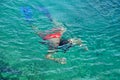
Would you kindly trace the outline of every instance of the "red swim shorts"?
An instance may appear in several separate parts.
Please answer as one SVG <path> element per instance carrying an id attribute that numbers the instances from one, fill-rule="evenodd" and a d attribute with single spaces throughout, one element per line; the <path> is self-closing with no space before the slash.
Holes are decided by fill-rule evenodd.
<path id="1" fill-rule="evenodd" d="M 61 33 L 59 32 L 58 32 L 51 34 L 47 34 L 44 38 L 44 40 L 46 40 L 54 38 L 60 38 L 61 37 Z"/>

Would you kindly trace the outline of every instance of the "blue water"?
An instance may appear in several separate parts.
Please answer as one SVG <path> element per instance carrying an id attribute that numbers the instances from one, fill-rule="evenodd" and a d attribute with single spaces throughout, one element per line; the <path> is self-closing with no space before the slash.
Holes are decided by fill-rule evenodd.
<path id="1" fill-rule="evenodd" d="M 120 80 L 120 0 L 16 0 L 1 0 L 0 3 L 0 59 L 0 80 Z M 39 13 L 39 11 L 35 8 L 40 5 L 44 5 L 49 11 L 54 19 L 59 22 L 65 23 L 68 26 L 64 26 L 67 28 L 66 34 L 65 32 L 64 37 L 68 38 L 75 37 L 81 38 L 88 47 L 90 51 L 85 51 L 83 50 L 77 46 L 70 48 L 70 50 L 65 54 L 61 53 L 63 52 L 59 52 L 54 56 L 61 57 L 65 57 L 67 60 L 67 64 L 63 65 L 54 62 L 49 60 L 45 59 L 45 55 L 47 54 L 47 46 L 37 43 L 42 40 L 35 34 L 29 25 L 24 19 L 25 18 L 21 15 L 20 8 L 20 7 L 27 6 L 33 7 L 32 8 L 34 13 L 33 14 L 34 26 L 36 26 L 41 30 L 48 30 L 52 28 L 54 26 L 45 15 Z"/>

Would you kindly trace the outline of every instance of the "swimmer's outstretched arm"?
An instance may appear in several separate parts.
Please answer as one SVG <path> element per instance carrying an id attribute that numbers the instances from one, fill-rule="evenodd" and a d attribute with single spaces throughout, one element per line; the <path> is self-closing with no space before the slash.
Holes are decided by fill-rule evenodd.
<path id="1" fill-rule="evenodd" d="M 79 46 L 84 48 L 84 50 L 88 51 L 89 50 L 88 47 L 82 44 Z"/>
<path id="2" fill-rule="evenodd" d="M 47 59 L 52 60 L 61 64 L 65 64 L 66 62 L 64 58 L 55 58 L 51 55 L 55 54 L 55 52 L 48 52 L 48 54 L 46 56 Z"/>

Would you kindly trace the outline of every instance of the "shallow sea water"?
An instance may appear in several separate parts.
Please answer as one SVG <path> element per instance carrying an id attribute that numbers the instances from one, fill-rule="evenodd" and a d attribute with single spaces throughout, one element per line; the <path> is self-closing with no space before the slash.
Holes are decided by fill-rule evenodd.
<path id="1" fill-rule="evenodd" d="M 120 80 L 120 0 L 0 0 L 0 56 L 0 80 Z M 67 61 L 67 64 L 63 65 L 47 60 L 44 58 L 46 53 L 47 53 L 47 46 L 37 43 L 42 39 L 38 37 L 24 20 L 23 16 L 22 16 L 20 11 L 20 7 L 27 6 L 28 6 L 32 7 L 34 12 L 33 17 L 35 21 L 33 25 L 38 27 L 39 29 L 44 30 L 48 29 L 47 30 L 51 29 L 54 25 L 43 15 L 39 13 L 39 11 L 35 9 L 37 6 L 41 5 L 41 4 L 45 6 L 50 12 L 53 18 L 57 21 L 65 23 L 67 26 L 66 25 L 67 31 L 63 36 L 68 38 L 75 37 L 81 38 L 88 47 L 90 49 L 87 52 L 83 50 L 77 46 L 70 48 L 70 50 L 65 54 L 61 53 L 63 52 L 57 52 L 59 53 L 54 56 L 61 57 L 66 57 Z"/>

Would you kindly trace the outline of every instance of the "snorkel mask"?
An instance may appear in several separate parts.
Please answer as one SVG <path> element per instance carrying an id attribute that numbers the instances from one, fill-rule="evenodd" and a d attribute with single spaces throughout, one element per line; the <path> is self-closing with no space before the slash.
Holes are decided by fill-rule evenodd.
<path id="1" fill-rule="evenodd" d="M 86 47 L 83 43 L 82 45 L 82 41 L 83 40 L 74 38 L 69 40 L 71 44 L 72 43 L 74 45 L 80 45 L 78 46 L 85 48 L 83 49 L 88 50 L 87 45 Z"/>
<path id="2" fill-rule="evenodd" d="M 72 38 L 74 39 L 70 39 L 70 43 L 72 43 L 74 45 L 81 45 L 82 43 L 83 42 L 79 39 L 78 39 Z"/>

